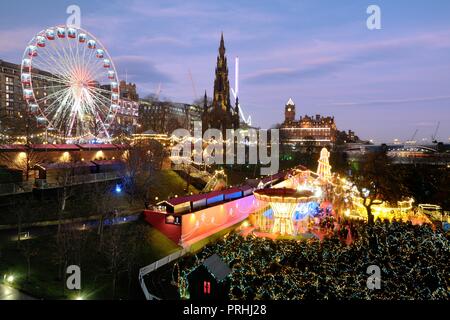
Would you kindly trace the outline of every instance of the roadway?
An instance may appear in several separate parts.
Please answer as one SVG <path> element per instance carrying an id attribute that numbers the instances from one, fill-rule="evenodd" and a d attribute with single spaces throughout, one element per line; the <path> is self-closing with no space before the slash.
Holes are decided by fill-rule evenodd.
<path id="1" fill-rule="evenodd" d="M 14 288 L 10 287 L 6 285 L 0 284 L 0 300 L 36 300 L 36 298 L 34 298 Z"/>

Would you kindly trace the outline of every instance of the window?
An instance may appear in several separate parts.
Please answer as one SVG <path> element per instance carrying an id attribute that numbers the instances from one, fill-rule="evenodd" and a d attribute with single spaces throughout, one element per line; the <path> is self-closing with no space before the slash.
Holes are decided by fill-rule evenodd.
<path id="1" fill-rule="evenodd" d="M 6 77 L 6 84 L 13 84 L 13 78 L 11 77 Z"/>
<path id="2" fill-rule="evenodd" d="M 207 293 L 208 295 L 212 292 L 210 292 L 211 287 L 211 283 L 208 281 L 204 281 L 204 292 L 205 296 Z"/>

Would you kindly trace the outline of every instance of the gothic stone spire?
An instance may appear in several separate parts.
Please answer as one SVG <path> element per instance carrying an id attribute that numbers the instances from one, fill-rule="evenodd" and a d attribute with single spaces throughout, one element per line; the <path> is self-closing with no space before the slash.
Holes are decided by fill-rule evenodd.
<path id="1" fill-rule="evenodd" d="M 221 110 L 225 112 L 229 112 L 231 107 L 230 98 L 230 90 L 229 85 L 228 74 L 227 59 L 225 55 L 225 51 L 226 51 L 224 43 L 223 33 L 222 33 L 219 50 L 219 54 L 217 58 L 217 63 L 216 70 L 214 87 L 213 108 L 215 110 Z"/>

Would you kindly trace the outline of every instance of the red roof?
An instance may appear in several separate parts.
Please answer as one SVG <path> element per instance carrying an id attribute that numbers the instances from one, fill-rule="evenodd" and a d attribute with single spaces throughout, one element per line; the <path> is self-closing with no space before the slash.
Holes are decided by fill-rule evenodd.
<path id="1" fill-rule="evenodd" d="M 24 152 L 28 150 L 28 147 L 26 145 L 22 145 L 16 144 L 14 145 L 0 145 L 0 151 L 19 151 Z"/>
<path id="2" fill-rule="evenodd" d="M 59 150 L 76 151 L 80 150 L 80 147 L 74 144 L 54 144 L 55 147 Z"/>
<path id="3" fill-rule="evenodd" d="M 168 203 L 173 206 L 188 202 L 195 202 L 206 198 L 205 195 L 206 194 L 194 194 L 196 195 L 191 195 L 182 197 L 172 198 L 166 201 Z"/>
<path id="4" fill-rule="evenodd" d="M 30 146 L 31 147 L 33 151 L 57 151 L 58 149 L 55 145 L 51 144 L 35 144 Z"/>
<path id="5" fill-rule="evenodd" d="M 78 144 L 79 147 L 84 150 L 115 150 L 120 149 L 116 146 L 118 145 L 110 144 Z"/>
<path id="6" fill-rule="evenodd" d="M 194 202 L 205 199 L 209 199 L 219 195 L 221 195 L 225 194 L 225 191 L 214 191 L 209 193 L 201 194 L 197 194 L 180 197 L 174 198 L 172 198 L 166 201 L 169 204 L 173 206 L 188 202 Z"/>
<path id="7" fill-rule="evenodd" d="M 220 195 L 232 194 L 233 193 L 250 189 L 254 189 L 248 185 L 244 185 L 239 187 L 234 187 L 229 189 L 218 191 L 214 191 L 204 194 L 197 194 L 180 197 L 174 198 L 168 199 L 170 200 L 162 201 L 172 206 L 176 206 L 184 203 L 191 202 L 195 202 L 200 200 L 213 198 Z M 279 178 L 285 177 L 287 173 L 285 172 L 281 172 L 279 173 L 265 178 L 262 180 L 270 181 L 275 180 Z"/>

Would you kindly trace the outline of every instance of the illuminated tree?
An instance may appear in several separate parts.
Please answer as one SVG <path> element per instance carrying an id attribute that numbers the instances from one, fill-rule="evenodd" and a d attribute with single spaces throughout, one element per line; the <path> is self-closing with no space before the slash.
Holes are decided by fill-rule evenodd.
<path id="1" fill-rule="evenodd" d="M 395 170 L 385 151 L 370 153 L 359 165 L 356 170 L 352 172 L 352 178 L 354 185 L 357 189 L 360 196 L 363 200 L 363 205 L 367 211 L 368 223 L 371 227 L 374 223 L 374 217 L 372 211 L 372 207 L 375 205 L 379 205 L 385 202 L 395 203 L 407 195 L 405 188 L 401 182 L 401 172 Z"/>

